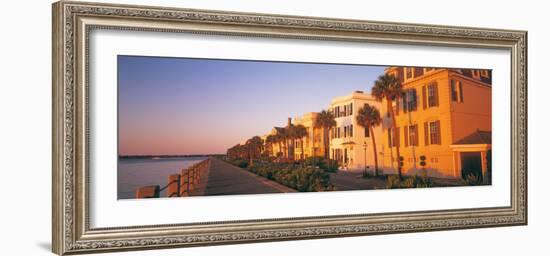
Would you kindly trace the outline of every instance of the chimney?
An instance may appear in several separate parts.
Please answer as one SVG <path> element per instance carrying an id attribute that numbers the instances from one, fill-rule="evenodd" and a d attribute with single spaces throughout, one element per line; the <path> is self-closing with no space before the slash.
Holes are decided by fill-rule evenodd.
<path id="1" fill-rule="evenodd" d="M 290 128 L 291 124 L 291 117 L 288 117 L 288 125 Z"/>

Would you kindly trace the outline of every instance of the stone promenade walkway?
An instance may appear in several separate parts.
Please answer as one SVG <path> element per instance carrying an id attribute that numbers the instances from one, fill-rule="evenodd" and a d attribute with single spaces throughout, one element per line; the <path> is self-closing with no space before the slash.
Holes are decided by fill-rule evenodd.
<path id="1" fill-rule="evenodd" d="M 192 196 L 207 195 L 230 195 L 253 194 L 278 193 L 291 192 L 296 192 L 295 190 L 247 171 L 215 158 L 211 158 L 211 165 L 209 170 L 201 174 L 201 179 L 198 186 L 191 193 Z"/>

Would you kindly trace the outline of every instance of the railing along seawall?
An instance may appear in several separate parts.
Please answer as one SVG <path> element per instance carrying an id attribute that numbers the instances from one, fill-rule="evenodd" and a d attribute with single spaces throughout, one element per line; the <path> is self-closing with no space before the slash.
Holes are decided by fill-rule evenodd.
<path id="1" fill-rule="evenodd" d="M 160 185 L 145 186 L 137 189 L 136 194 L 136 199 L 147 198 L 159 198 L 162 192 L 166 189 L 166 197 L 182 197 L 189 196 L 192 191 L 196 189 L 199 184 L 202 173 L 203 173 L 210 168 L 210 159 L 206 159 L 181 170 L 179 174 L 173 174 L 168 176 L 168 180 L 167 185 L 161 188 Z"/>

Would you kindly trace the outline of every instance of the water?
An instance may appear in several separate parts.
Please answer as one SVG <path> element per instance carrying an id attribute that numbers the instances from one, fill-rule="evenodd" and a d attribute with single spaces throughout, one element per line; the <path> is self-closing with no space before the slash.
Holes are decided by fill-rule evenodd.
<path id="1" fill-rule="evenodd" d="M 153 185 L 160 185 L 161 188 L 167 185 L 168 176 L 172 174 L 176 174 L 180 173 L 181 169 L 186 168 L 202 160 L 206 159 L 206 157 L 184 157 L 180 158 L 175 158 L 153 159 L 146 158 L 132 159 L 119 159 L 117 177 L 117 183 L 118 199 L 134 199 L 136 191 L 139 187 Z M 165 191 L 162 191 L 160 196 L 164 196 Z"/>

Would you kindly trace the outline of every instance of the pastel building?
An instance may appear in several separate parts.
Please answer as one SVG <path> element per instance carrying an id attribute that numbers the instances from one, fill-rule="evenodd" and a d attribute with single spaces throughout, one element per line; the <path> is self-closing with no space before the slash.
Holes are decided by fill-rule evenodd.
<path id="1" fill-rule="evenodd" d="M 381 112 L 384 118 L 382 127 L 383 134 L 380 138 L 379 151 L 386 173 L 396 172 L 397 168 L 396 146 L 399 145 L 400 153 L 403 158 L 403 171 L 404 175 L 417 173 L 421 169 L 420 160 L 421 155 L 425 157 L 425 167 L 429 176 L 463 178 L 471 174 L 479 177 L 484 176 L 491 167 L 491 70 L 461 69 L 446 69 L 411 67 L 389 67 L 386 72 L 397 76 L 403 85 L 404 91 L 398 101 L 394 101 L 392 106 L 396 115 L 397 137 L 393 138 L 391 122 L 385 99 L 381 105 Z"/>
<path id="2" fill-rule="evenodd" d="M 315 121 L 319 113 L 315 112 L 309 112 L 299 117 L 295 117 L 291 122 L 295 125 L 302 125 L 306 128 L 307 132 L 307 136 L 301 140 L 295 140 L 294 151 L 294 159 L 298 159 L 307 158 L 312 156 L 316 156 L 321 157 L 324 155 L 323 140 L 323 128 L 315 128 Z"/>
<path id="3" fill-rule="evenodd" d="M 351 94 L 335 98 L 330 102 L 329 111 L 335 116 L 336 126 L 331 129 L 330 134 L 330 158 L 338 161 L 342 167 L 341 170 L 366 170 L 364 169 L 374 170 L 374 155 L 371 135 L 378 141 L 382 136 L 382 127 L 374 127 L 374 134 L 370 134 L 369 129 L 363 127 L 356 122 L 358 110 L 366 104 L 373 106 L 380 109 L 381 103 L 370 95 L 360 91 L 356 91 Z M 381 162 L 379 158 L 379 168 Z"/>

